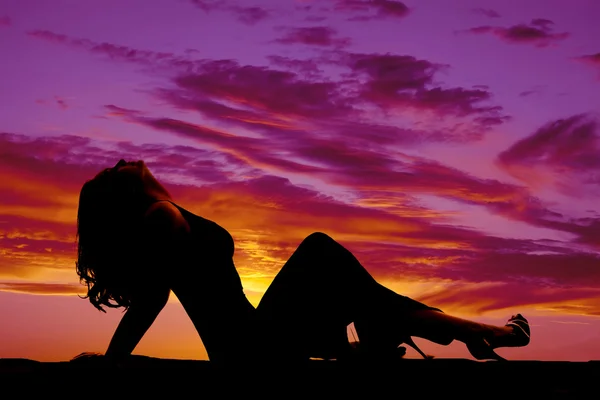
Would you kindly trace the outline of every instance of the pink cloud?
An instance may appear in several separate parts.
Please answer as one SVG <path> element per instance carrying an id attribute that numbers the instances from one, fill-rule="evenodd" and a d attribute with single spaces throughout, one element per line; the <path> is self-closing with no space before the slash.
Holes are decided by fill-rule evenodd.
<path id="1" fill-rule="evenodd" d="M 526 222 L 533 225 L 571 233 L 577 236 L 580 242 L 596 246 L 598 242 L 598 229 L 595 222 L 568 220 L 563 216 L 550 210 L 523 187 L 507 184 L 494 180 L 482 180 L 463 172 L 428 160 L 411 157 L 401 159 L 390 157 L 382 146 L 389 143 L 389 138 L 399 135 L 386 127 L 364 126 L 365 134 L 351 130 L 351 135 L 336 136 L 344 133 L 343 129 L 358 128 L 335 126 L 334 136 L 322 136 L 309 131 L 286 126 L 277 126 L 284 121 L 266 118 L 257 123 L 263 117 L 248 110 L 234 109 L 212 101 L 192 101 L 183 97 L 171 97 L 170 102 L 184 108 L 199 111 L 215 120 L 228 121 L 233 126 L 252 127 L 266 135 L 261 138 L 240 136 L 226 131 L 168 118 L 141 117 L 133 114 L 127 118 L 131 121 L 196 140 L 202 146 L 210 145 L 236 159 L 247 161 L 252 168 L 277 171 L 281 173 L 309 174 L 334 185 L 348 188 L 359 194 L 368 191 L 391 190 L 410 193 L 427 193 L 470 204 L 482 206 L 492 212 L 514 220 Z M 352 137 L 352 142 L 346 139 Z"/>
<path id="2" fill-rule="evenodd" d="M 477 189 L 476 181 L 461 173 L 426 161 L 421 161 L 413 163 L 405 162 L 389 157 L 382 149 L 374 148 L 370 150 L 362 146 L 360 131 L 353 143 L 336 137 L 322 138 L 307 131 L 298 130 L 291 134 L 285 129 L 256 127 L 268 135 L 264 138 L 254 138 L 235 135 L 228 132 L 169 118 L 138 117 L 132 114 L 128 120 L 197 140 L 199 144 L 214 146 L 220 150 L 238 158 L 250 161 L 252 165 L 258 168 L 273 168 L 278 171 L 296 173 L 309 173 L 323 178 L 333 183 L 358 189 L 385 188 L 394 183 L 401 176 L 402 188 L 416 190 L 427 190 L 433 181 L 439 181 L 434 190 L 438 194 L 447 189 L 446 195 L 451 195 L 457 178 L 472 182 L 473 190 Z M 382 126 L 379 131 L 382 137 L 377 137 L 377 126 L 363 126 L 369 132 L 362 140 L 371 142 L 371 146 L 379 141 L 382 146 L 390 142 L 387 136 L 391 137 L 403 132 Z M 236 114 L 221 105 L 211 103 L 195 104 L 214 116 L 227 114 L 235 120 Z M 237 117 L 244 121 L 246 113 L 242 111 Z M 479 185 L 479 190 L 489 191 L 485 185 Z M 314 162 L 320 163 L 323 167 L 314 166 Z M 479 195 L 488 201 L 490 196 Z M 407 175 L 415 167 L 415 174 Z M 516 190 L 506 186 L 512 193 Z M 289 154 L 285 156 L 277 156 L 277 154 Z M 334 132 L 340 132 L 340 126 Z"/>
<path id="3" fill-rule="evenodd" d="M 338 38 L 335 30 L 326 26 L 317 26 L 313 27 L 289 28 L 284 36 L 276 40 L 276 42 L 284 44 L 301 44 L 314 46 L 335 47 L 343 47 L 349 45 L 351 41 L 349 38 Z"/>
<path id="4" fill-rule="evenodd" d="M 52 100 L 49 101 L 44 99 L 37 99 L 34 103 L 41 105 L 48 105 L 49 103 L 53 105 L 54 106 L 56 106 L 62 110 L 66 110 L 70 107 L 69 106 L 66 99 L 55 95 Z"/>
<path id="5" fill-rule="evenodd" d="M 600 255 L 593 253 L 574 252 L 564 251 L 560 252 L 552 251 L 543 252 L 539 254 L 535 252 L 517 251 L 506 248 L 495 251 L 487 251 L 475 252 L 459 257 L 440 273 L 441 278 L 456 280 L 467 280 L 476 282 L 493 281 L 513 282 L 527 284 L 534 282 L 543 287 L 560 287 L 564 288 L 581 287 L 600 289 L 600 272 L 597 267 L 600 260 Z M 567 264 L 577 268 L 564 268 Z"/>
<path id="6" fill-rule="evenodd" d="M 420 60 L 410 56 L 400 56 L 388 54 L 354 54 L 348 53 L 341 56 L 342 62 L 346 63 L 356 75 L 367 77 L 366 81 L 359 90 L 364 98 L 385 109 L 400 107 L 412 107 L 434 111 L 446 115 L 452 115 L 460 117 L 474 116 L 479 122 L 492 125 L 502 123 L 507 117 L 501 114 L 501 106 L 484 105 L 480 104 L 489 101 L 492 97 L 490 92 L 484 89 L 470 89 L 458 87 L 450 88 L 444 88 L 436 85 L 434 79 L 435 73 L 447 67 L 424 60 Z"/>
<path id="7" fill-rule="evenodd" d="M 593 65 L 600 65 L 600 53 L 596 53 L 596 54 L 585 55 L 578 58 L 581 62 L 582 61 L 589 63 Z"/>
<path id="8" fill-rule="evenodd" d="M 409 7 L 401 1 L 391 0 L 337 0 L 335 4 L 335 9 L 357 14 L 350 20 L 363 21 L 379 18 L 391 17 L 392 18 L 405 18 L 410 12 Z"/>
<path id="9" fill-rule="evenodd" d="M 544 86 L 536 86 L 528 90 L 523 91 L 518 94 L 520 98 L 521 97 L 526 97 L 534 95 L 539 95 L 543 93 L 545 88 Z"/>
<path id="10" fill-rule="evenodd" d="M 206 12 L 209 12 L 213 10 L 222 8 L 225 5 L 226 1 L 224 0 L 189 0 L 190 2 L 199 8 Z"/>
<path id="11" fill-rule="evenodd" d="M 135 49 L 125 46 L 117 45 L 109 43 L 100 43 L 91 41 L 87 39 L 73 38 L 66 35 L 56 33 L 44 30 L 34 30 L 27 33 L 30 37 L 76 48 L 83 49 L 92 53 L 108 56 L 109 60 L 120 61 L 124 61 L 144 65 L 155 69 L 168 68 L 179 68 L 192 70 L 198 66 L 198 62 L 186 56 L 179 56 L 172 53 Z"/>
<path id="12" fill-rule="evenodd" d="M 272 55 L 267 57 L 272 65 L 293 72 L 297 73 L 307 78 L 316 78 L 322 75 L 323 72 L 315 61 L 311 59 L 301 60 L 279 55 Z"/>
<path id="13" fill-rule="evenodd" d="M 600 80 L 600 52 L 595 54 L 584 55 L 576 58 L 574 59 L 578 61 L 586 64 L 592 67 L 597 69 L 599 71 L 599 75 L 598 76 Z"/>
<path id="14" fill-rule="evenodd" d="M 464 119 L 469 123 L 461 128 L 459 123 L 456 128 L 445 127 L 443 135 L 436 131 L 420 135 L 420 140 L 477 140 L 491 127 L 502 123 L 508 119 L 499 106 L 488 104 L 491 100 L 490 92 L 482 88 L 442 87 L 433 80 L 436 72 L 446 67 L 413 57 L 375 54 L 347 53 L 339 50 L 325 54 L 317 60 L 300 60 L 294 73 L 294 60 L 277 58 L 280 66 L 286 66 L 293 69 L 284 70 L 240 64 L 231 60 L 196 60 L 175 54 L 146 51 L 107 43 L 97 43 L 84 39 L 76 39 L 45 31 L 29 32 L 34 37 L 87 50 L 91 52 L 108 56 L 111 60 L 137 63 L 156 69 L 165 68 L 175 75 L 173 81 L 179 89 L 177 96 L 191 101 L 204 100 L 232 103 L 238 108 L 249 109 L 253 112 L 288 117 L 309 117 L 320 124 L 335 117 L 341 118 L 350 125 L 363 122 L 362 114 L 365 107 L 377 107 L 383 112 L 413 110 Z M 318 67 L 318 62 L 350 70 L 334 78 L 324 76 Z"/>
<path id="15" fill-rule="evenodd" d="M 254 167 L 265 168 L 270 167 L 280 171 L 284 171 L 296 173 L 314 173 L 321 169 L 291 160 L 273 155 L 273 151 L 267 151 L 267 141 L 234 135 L 207 127 L 193 124 L 178 120 L 168 118 L 150 119 L 137 118 L 138 122 L 159 130 L 166 130 L 186 138 L 196 139 L 199 143 L 210 144 L 238 160 L 250 159 Z"/>
<path id="16" fill-rule="evenodd" d="M 581 186 L 590 185 L 595 186 L 599 182 L 597 177 L 600 172 L 600 132 L 598 121 L 590 116 L 581 114 L 548 123 L 529 136 L 518 141 L 499 155 L 497 162 L 499 166 L 514 176 L 530 184 L 535 184 L 540 181 L 540 176 L 545 177 L 542 181 L 549 182 L 566 195 L 579 195 Z"/>
<path id="17" fill-rule="evenodd" d="M 10 17 L 6 16 L 0 16 L 0 27 L 9 27 L 12 25 L 12 21 Z"/>
<path id="18" fill-rule="evenodd" d="M 56 103 L 61 109 L 65 110 L 69 108 L 68 104 L 67 104 L 66 100 L 58 96 L 55 96 L 54 99 Z"/>
<path id="19" fill-rule="evenodd" d="M 538 18 L 533 20 L 528 24 L 519 24 L 508 27 L 481 26 L 468 29 L 466 32 L 474 34 L 492 34 L 509 43 L 524 44 L 532 44 L 538 47 L 546 47 L 559 42 L 569 37 L 569 33 L 565 32 L 557 33 L 553 32 L 553 22 L 546 19 Z"/>
<path id="20" fill-rule="evenodd" d="M 545 306 L 568 314 L 573 313 L 584 313 L 588 315 L 600 315 L 600 290 L 596 288 L 549 288 L 530 286 L 522 283 L 482 284 L 477 284 L 466 282 L 458 282 L 438 292 L 419 297 L 419 300 L 427 304 L 458 308 L 476 313 L 481 313 L 494 310 L 505 309 L 516 309 L 520 307 Z"/>
<path id="21" fill-rule="evenodd" d="M 124 116 L 137 115 L 141 115 L 144 113 L 143 112 L 136 110 L 119 107 L 111 104 L 109 105 L 105 105 L 105 109 L 108 111 L 107 116 L 117 116 L 115 117 Z"/>
<path id="22" fill-rule="evenodd" d="M 569 221 L 559 214 L 550 211 L 524 188 L 492 180 L 481 180 L 461 171 L 424 159 L 390 157 L 382 146 L 392 142 L 387 138 L 397 137 L 399 132 L 386 128 L 367 125 L 345 135 L 343 129 L 354 129 L 358 127 L 335 127 L 333 136 L 322 136 L 306 130 L 277 126 L 281 121 L 266 118 L 259 125 L 255 122 L 263 117 L 248 110 L 236 110 L 222 104 L 204 100 L 195 102 L 173 96 L 171 102 L 187 109 L 200 111 L 214 120 L 229 121 L 232 126 L 252 127 L 266 135 L 262 138 L 240 136 L 228 132 L 169 118 L 140 117 L 134 114 L 128 117 L 131 121 L 196 140 L 202 146 L 209 145 L 239 160 L 247 161 L 252 168 L 274 170 L 283 173 L 309 174 L 334 185 L 350 188 L 357 193 L 368 191 L 392 190 L 411 193 L 427 193 L 485 207 L 492 212 L 511 219 L 522 221 L 535 225 L 572 233 L 579 236 L 582 242 L 595 243 L 597 235 L 595 228 L 584 221 Z M 346 139 L 352 137 L 352 142 Z"/>
<path id="23" fill-rule="evenodd" d="M 272 12 L 264 8 L 256 6 L 250 6 L 246 7 L 233 4 L 231 1 L 225 0 L 190 0 L 191 3 L 205 12 L 208 13 L 216 11 L 221 11 L 228 12 L 235 16 L 240 22 L 250 25 L 253 25 L 270 17 Z"/>
<path id="24" fill-rule="evenodd" d="M 326 80 L 310 81 L 301 79 L 295 73 L 248 65 L 243 66 L 231 60 L 221 60 L 205 64 L 202 70 L 194 74 L 185 74 L 176 78 L 175 82 L 182 90 L 192 93 L 215 97 L 225 100 L 244 103 L 248 106 L 277 114 L 281 113 L 315 117 L 341 115 L 352 111 L 352 100 L 344 96 L 336 82 Z"/>

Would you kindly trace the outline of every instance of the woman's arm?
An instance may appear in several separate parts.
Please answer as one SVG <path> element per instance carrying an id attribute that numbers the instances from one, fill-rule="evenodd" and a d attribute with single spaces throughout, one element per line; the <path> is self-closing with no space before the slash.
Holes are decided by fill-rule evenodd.
<path id="1" fill-rule="evenodd" d="M 127 356 L 131 354 L 139 342 L 166 304 L 168 300 L 170 292 L 170 288 L 166 287 L 165 288 L 155 289 L 151 294 L 144 298 L 132 303 L 121 320 L 112 338 L 105 355 L 109 358 L 117 360 Z"/>
<path id="2" fill-rule="evenodd" d="M 177 245 L 187 232 L 181 222 L 181 216 L 177 217 L 178 211 L 167 203 L 156 203 L 146 214 L 144 227 L 147 238 L 145 245 L 145 253 L 141 255 L 141 261 L 145 268 L 145 276 L 138 283 L 137 293 L 133 298 L 129 307 L 119 324 L 110 343 L 106 353 L 107 357 L 117 359 L 130 355 L 166 304 L 170 294 L 169 277 L 173 264 L 177 262 L 174 258 L 178 251 Z"/>

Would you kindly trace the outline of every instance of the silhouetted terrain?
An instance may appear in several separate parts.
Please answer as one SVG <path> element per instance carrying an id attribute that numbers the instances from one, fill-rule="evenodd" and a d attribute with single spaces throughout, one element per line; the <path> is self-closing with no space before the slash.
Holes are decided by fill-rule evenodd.
<path id="1" fill-rule="evenodd" d="M 94 361 L 72 362 L 40 362 L 23 359 L 0 359 L 0 378 L 4 391 L 14 385 L 21 393 L 40 392 L 46 395 L 70 393 L 86 395 L 106 394 L 118 396 L 126 392 L 136 395 L 162 393 L 179 396 L 188 392 L 199 399 L 204 395 L 220 398 L 235 393 L 250 396 L 272 396 L 284 399 L 295 398 L 299 395 L 315 397 L 374 398 L 390 397 L 399 398 L 448 398 L 456 396 L 475 398 L 556 398 L 588 397 L 597 392 L 598 378 L 600 374 L 600 361 L 580 362 L 550 362 L 532 361 L 482 362 L 459 359 L 436 359 L 432 360 L 406 359 L 383 363 L 365 361 L 345 362 L 312 360 L 303 364 L 287 365 L 252 365 L 241 368 L 220 368 L 206 361 L 159 359 L 134 355 L 126 365 L 110 367 Z"/>

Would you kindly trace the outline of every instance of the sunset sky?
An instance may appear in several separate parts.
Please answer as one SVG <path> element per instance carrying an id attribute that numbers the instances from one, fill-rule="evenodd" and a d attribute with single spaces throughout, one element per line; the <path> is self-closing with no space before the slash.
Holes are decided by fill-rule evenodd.
<path id="1" fill-rule="evenodd" d="M 78 197 L 81 184 L 120 159 L 143 160 L 181 206 L 228 229 L 236 241 L 235 261 L 249 299 L 257 305 L 268 285 L 302 238 L 314 231 L 326 232 L 350 249 L 373 276 L 392 289 L 455 315 L 501 325 L 512 315 L 520 312 L 531 322 L 532 342 L 527 348 L 499 350 L 510 359 L 569 360 L 600 360 L 600 0 L 243 0 L 2 0 L 0 7 L 0 277 L 0 356 L 52 361 L 67 360 L 84 351 L 104 352 L 122 313 L 119 309 L 104 314 L 76 295 L 85 293 L 75 272 L 75 234 Z M 160 357 L 207 359 L 203 344 L 174 295 L 134 353 Z M 424 350 L 438 357 L 471 357 L 462 343 L 442 347 L 420 340 Z"/>

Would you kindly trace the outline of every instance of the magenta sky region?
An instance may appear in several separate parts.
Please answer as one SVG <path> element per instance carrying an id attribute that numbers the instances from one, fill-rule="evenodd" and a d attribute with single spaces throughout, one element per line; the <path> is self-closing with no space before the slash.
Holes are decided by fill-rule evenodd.
<path id="1" fill-rule="evenodd" d="M 58 1 L 4 0 L 0 6 L 0 88 L 4 96 L 0 114 L 0 316 L 3 322 L 0 356 L 63 361 L 82 351 L 104 351 L 121 312 L 100 313 L 74 295 L 82 292 L 74 271 L 75 220 L 79 187 L 96 172 L 121 158 L 144 159 L 181 205 L 226 227 L 236 239 L 236 262 L 249 297 L 256 305 L 268 284 L 303 236 L 318 229 L 329 233 L 351 249 L 375 277 L 397 291 L 459 315 L 500 323 L 520 311 L 532 320 L 534 340 L 528 348 L 503 352 L 513 358 L 584 360 L 600 358 L 600 146 L 599 142 L 600 86 L 600 1 L 440 0 L 414 1 L 374 0 L 248 0 Z M 136 352 L 160 357 L 207 358 L 200 341 L 176 301 L 165 309 Z M 429 352 L 442 356 L 469 357 L 463 346 L 454 344 L 446 348 L 428 346 Z"/>

